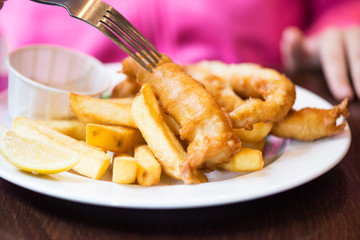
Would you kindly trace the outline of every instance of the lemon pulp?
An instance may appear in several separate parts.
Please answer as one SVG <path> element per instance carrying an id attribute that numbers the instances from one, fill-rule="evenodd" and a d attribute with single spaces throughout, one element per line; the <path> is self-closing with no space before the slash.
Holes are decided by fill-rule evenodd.
<path id="1" fill-rule="evenodd" d="M 0 152 L 7 161 L 19 168 L 25 171 L 42 174 L 50 174 L 65 171 L 69 169 L 79 162 L 79 156 L 72 151 L 67 151 L 55 144 L 49 145 L 33 139 L 22 137 L 12 130 L 8 130 L 3 136 L 2 140 L 0 143 Z"/>

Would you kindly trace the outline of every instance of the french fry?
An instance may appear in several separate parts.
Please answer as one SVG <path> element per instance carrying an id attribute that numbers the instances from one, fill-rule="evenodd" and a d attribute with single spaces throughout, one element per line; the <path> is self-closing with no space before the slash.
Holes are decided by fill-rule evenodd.
<path id="1" fill-rule="evenodd" d="M 180 127 L 178 123 L 177 123 L 173 117 L 167 114 L 164 114 L 163 116 L 167 124 L 170 128 L 175 134 L 177 136 L 181 135 L 179 133 L 179 131 Z M 108 101 L 121 104 L 132 104 L 134 98 L 128 97 L 126 98 L 114 98 L 106 99 L 106 101 Z"/>
<path id="2" fill-rule="evenodd" d="M 86 139 L 86 128 L 85 124 L 80 121 L 76 119 L 71 119 L 67 120 L 38 120 L 38 122 L 61 133 L 76 139 L 79 140 L 85 141 Z"/>
<path id="3" fill-rule="evenodd" d="M 161 173 L 162 169 L 160 164 L 151 151 L 147 145 L 140 145 L 135 147 L 134 157 L 138 164 L 137 177 L 137 183 L 143 186 L 148 186 L 155 185 L 160 182 Z"/>
<path id="4" fill-rule="evenodd" d="M 117 153 L 128 153 L 133 152 L 136 145 L 145 143 L 145 142 L 139 130 L 134 128 L 122 126 L 111 126 L 95 124 L 90 123 L 86 125 L 86 142 L 90 145 L 94 146 L 110 151 Z"/>
<path id="5" fill-rule="evenodd" d="M 126 155 L 120 155 L 113 158 L 113 170 L 112 181 L 119 184 L 128 184 L 135 183 L 137 175 L 138 164 L 134 158 Z"/>
<path id="6" fill-rule="evenodd" d="M 262 152 L 264 148 L 265 144 L 265 139 L 260 140 L 262 141 L 256 142 L 242 142 L 242 146 L 244 147 L 253 149 L 258 150 Z"/>
<path id="7" fill-rule="evenodd" d="M 176 136 L 180 136 L 180 126 L 171 115 L 165 114 L 163 116 L 166 123 L 172 131 Z"/>
<path id="8" fill-rule="evenodd" d="M 234 134 L 238 136 L 242 142 L 258 142 L 262 140 L 268 135 L 271 130 L 273 124 L 272 123 L 268 123 L 260 122 L 253 125 L 253 129 L 249 131 L 242 128 L 240 129 L 233 129 Z"/>
<path id="9" fill-rule="evenodd" d="M 262 153 L 261 151 L 249 148 L 243 147 L 239 153 L 235 154 L 231 160 L 229 162 L 220 164 L 219 167 L 223 168 L 224 169 L 237 172 L 248 171 L 254 171 L 261 170 L 263 167 L 264 163 Z"/>
<path id="10" fill-rule="evenodd" d="M 183 181 L 188 184 L 200 183 L 207 181 L 206 176 L 198 170 L 194 171 L 195 180 L 192 181 L 182 175 L 180 171 L 180 164 L 185 161 L 186 153 L 181 144 L 164 120 L 163 113 L 149 84 L 144 84 L 138 94 L 135 98 L 132 105 L 132 111 L 135 122 L 149 146 L 151 150 L 160 163 L 165 173 L 172 177 Z"/>
<path id="11" fill-rule="evenodd" d="M 16 118 L 13 122 L 13 128 L 16 132 L 25 137 L 32 138 L 44 143 L 51 144 L 58 144 L 63 146 L 81 155 L 81 159 L 79 163 L 75 165 L 72 169 L 81 174 L 88 177 L 95 179 L 99 179 L 103 176 L 110 164 L 111 157 L 104 152 L 105 151 L 98 150 L 84 142 L 76 140 L 70 137 L 56 131 L 34 120 L 29 119 L 25 117 Z"/>
<path id="12" fill-rule="evenodd" d="M 127 105 L 131 105 L 133 101 L 134 98 L 130 98 L 130 97 L 128 98 L 114 98 L 104 99 L 104 101 L 107 101 L 120 104 Z"/>
<path id="13" fill-rule="evenodd" d="M 87 96 L 80 95 L 73 93 L 69 93 L 70 105 L 71 109 L 77 118 L 81 121 L 85 123 L 94 123 L 108 125 L 120 125 L 132 127 L 136 127 L 133 117 L 131 113 L 131 101 L 129 101 L 122 103 L 110 100 L 100 99 Z"/>

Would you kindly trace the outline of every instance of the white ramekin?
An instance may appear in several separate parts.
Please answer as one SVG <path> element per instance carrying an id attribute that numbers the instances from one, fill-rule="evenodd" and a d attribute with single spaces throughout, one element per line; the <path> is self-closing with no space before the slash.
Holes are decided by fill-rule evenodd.
<path id="1" fill-rule="evenodd" d="M 9 72 L 8 95 L 8 104 L 9 114 L 12 119 L 19 116 L 25 116 L 34 119 L 61 119 L 68 118 L 73 116 L 69 106 L 69 101 L 68 92 L 73 92 L 85 95 L 97 97 L 109 89 L 111 80 L 103 64 L 92 56 L 67 48 L 51 45 L 31 45 L 17 49 L 10 53 L 6 62 Z"/>

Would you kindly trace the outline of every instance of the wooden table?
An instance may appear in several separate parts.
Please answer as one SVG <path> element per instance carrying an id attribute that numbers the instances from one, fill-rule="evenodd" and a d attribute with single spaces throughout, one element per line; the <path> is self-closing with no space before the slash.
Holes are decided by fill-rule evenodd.
<path id="1" fill-rule="evenodd" d="M 231 205 L 196 209 L 174 210 L 146 210 L 118 209 L 94 206 L 70 202 L 49 197 L 26 190 L 0 178 L 0 239 L 147 239 L 276 239 L 360 239 L 360 156 L 359 152 L 360 132 L 360 101 L 355 101 L 350 104 L 349 109 L 351 114 L 348 120 L 352 134 L 352 143 L 349 151 L 343 160 L 334 168 L 320 177 L 306 184 L 286 192 L 260 199 Z M 321 74 L 317 73 L 300 73 L 291 77 L 295 83 L 316 93 L 333 104 L 338 103 L 330 96 Z"/>

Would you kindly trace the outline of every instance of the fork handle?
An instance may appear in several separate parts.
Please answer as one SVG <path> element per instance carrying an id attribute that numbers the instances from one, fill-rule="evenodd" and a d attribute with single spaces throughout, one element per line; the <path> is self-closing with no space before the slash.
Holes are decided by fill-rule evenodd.
<path id="1" fill-rule="evenodd" d="M 92 12 L 93 11 L 83 11 L 83 9 L 84 1 L 78 0 L 31 0 L 31 1 L 44 4 L 53 5 L 64 7 L 68 11 L 69 15 L 73 17 L 86 22 L 98 28 L 98 26 L 99 20 L 95 17 L 94 19 Z M 93 9 L 97 9 L 98 11 L 105 12 L 110 6 L 102 1 L 91 1 L 91 8 Z"/>
<path id="2" fill-rule="evenodd" d="M 44 4 L 59 6 L 63 7 L 68 10 L 69 15 L 73 17 L 78 18 L 76 12 L 72 12 L 72 9 L 79 9 L 81 8 L 83 4 L 82 1 L 75 0 L 31 0 L 31 1 Z M 80 18 L 80 20 L 84 20 L 82 19 Z"/>
<path id="3" fill-rule="evenodd" d="M 54 5 L 61 6 L 66 8 L 66 3 L 69 1 L 67 0 L 31 0 L 31 1 L 44 4 Z"/>

